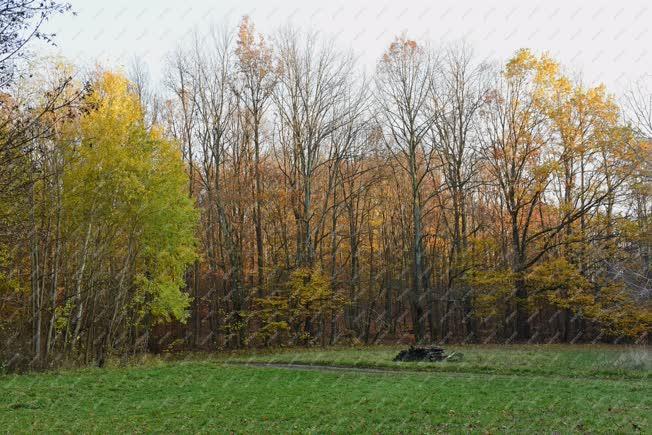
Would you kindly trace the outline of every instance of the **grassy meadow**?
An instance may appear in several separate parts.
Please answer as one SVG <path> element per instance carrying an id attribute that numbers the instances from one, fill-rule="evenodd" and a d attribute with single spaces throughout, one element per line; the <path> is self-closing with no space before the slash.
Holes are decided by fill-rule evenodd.
<path id="1" fill-rule="evenodd" d="M 652 389 L 649 351 L 642 348 L 598 346 L 456 346 L 446 349 L 464 353 L 464 362 L 424 363 L 392 363 L 395 347 L 338 348 L 223 355 L 193 355 L 185 360 L 149 359 L 138 364 L 116 365 L 103 369 L 92 368 L 0 377 L 0 419 L 2 430 L 11 433 L 40 432 L 56 433 L 117 432 L 317 433 L 512 432 L 544 432 L 647 433 L 651 431 Z M 301 369 L 298 365 L 356 367 L 350 370 Z"/>
<path id="2" fill-rule="evenodd" d="M 439 363 L 421 362 L 393 362 L 393 357 L 406 346 L 372 346 L 361 348 L 339 347 L 320 349 L 294 349 L 237 354 L 223 357 L 225 361 L 239 363 L 253 363 L 318 365 L 415 371 L 455 372 L 501 375 L 524 375 L 541 376 L 640 379 L 652 377 L 652 351 L 639 347 L 627 347 L 603 345 L 572 345 L 453 345 L 445 347 L 447 353 L 458 352 L 463 354 L 463 361 L 453 362 L 444 361 Z"/>

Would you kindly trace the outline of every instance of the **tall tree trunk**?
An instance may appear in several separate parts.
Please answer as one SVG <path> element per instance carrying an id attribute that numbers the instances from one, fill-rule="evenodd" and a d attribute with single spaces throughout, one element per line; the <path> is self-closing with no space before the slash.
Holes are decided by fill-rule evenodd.
<path id="1" fill-rule="evenodd" d="M 516 275 L 515 284 L 516 310 L 516 336 L 518 341 L 527 341 L 530 337 L 529 317 L 528 302 L 528 294 L 524 277 L 522 271 Z"/>
<path id="2" fill-rule="evenodd" d="M 260 165 L 260 144 L 258 119 L 254 127 L 254 160 L 255 182 L 255 204 L 254 219 L 257 259 L 257 274 L 258 296 L 263 298 L 265 281 L 264 272 L 264 250 L 262 224 L 262 185 Z M 257 117 L 258 113 L 253 115 Z"/>
<path id="3" fill-rule="evenodd" d="M 518 212 L 511 212 L 512 239 L 513 261 L 512 269 L 514 274 L 514 286 L 515 308 L 516 338 L 520 341 L 527 341 L 530 337 L 530 330 L 528 321 L 529 317 L 528 302 L 528 294 L 526 286 L 524 265 L 525 261 L 525 253 L 523 249 L 519 228 Z"/>
<path id="4" fill-rule="evenodd" d="M 81 256 L 80 264 L 77 273 L 75 289 L 75 293 L 76 313 L 74 319 L 74 326 L 73 333 L 70 344 L 72 351 L 79 338 L 81 327 L 83 312 L 83 305 L 81 292 L 85 269 L 86 268 L 87 260 L 88 245 L 90 240 L 92 225 L 90 220 L 87 225 Z"/>
<path id="5" fill-rule="evenodd" d="M 42 300 L 40 280 L 39 232 L 37 227 L 36 218 L 36 211 L 35 184 L 33 180 L 30 189 L 30 222 L 31 226 L 30 237 L 30 241 L 31 245 L 30 250 L 31 276 L 30 274 L 31 288 L 32 322 L 32 351 L 37 364 L 41 364 L 42 350 L 41 340 L 42 316 Z"/>
<path id="6" fill-rule="evenodd" d="M 61 248 L 61 218 L 62 212 L 61 197 L 61 193 L 57 174 L 55 186 L 56 204 L 57 204 L 55 230 L 55 244 L 52 265 L 52 277 L 50 291 L 50 319 L 48 327 L 46 347 L 45 348 L 45 359 L 47 360 L 54 346 L 56 330 L 55 332 L 56 321 L 57 291 L 59 275 L 59 267 Z"/>

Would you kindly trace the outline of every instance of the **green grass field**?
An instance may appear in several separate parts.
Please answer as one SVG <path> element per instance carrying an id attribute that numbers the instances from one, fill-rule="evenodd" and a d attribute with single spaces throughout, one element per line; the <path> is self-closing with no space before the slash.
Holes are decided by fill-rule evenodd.
<path id="1" fill-rule="evenodd" d="M 317 432 L 321 433 L 454 432 L 595 432 L 614 433 L 651 432 L 652 390 L 650 379 L 650 354 L 647 350 L 618 347 L 511 346 L 505 347 L 474 346 L 455 349 L 465 353 L 465 361 L 460 363 L 402 364 L 387 362 L 395 353 L 392 347 L 292 351 L 252 355 L 206 356 L 180 361 L 149 360 L 139 365 L 0 377 L 0 432 L 205 432 L 238 433 Z M 389 368 L 385 371 L 301 370 L 287 368 L 237 365 L 247 361 Z"/>
<path id="2" fill-rule="evenodd" d="M 446 353 L 459 352 L 464 356 L 462 362 L 442 362 L 438 363 L 414 362 L 392 362 L 393 357 L 406 346 L 378 346 L 358 348 L 294 349 L 284 351 L 238 354 L 224 357 L 225 361 L 261 363 L 282 363 L 352 367 L 378 368 L 395 370 L 453 372 L 514 375 L 553 376 L 572 378 L 581 377 L 598 378 L 629 379 L 652 378 L 652 351 L 641 347 L 570 345 L 475 345 L 461 346 L 445 346 Z"/>

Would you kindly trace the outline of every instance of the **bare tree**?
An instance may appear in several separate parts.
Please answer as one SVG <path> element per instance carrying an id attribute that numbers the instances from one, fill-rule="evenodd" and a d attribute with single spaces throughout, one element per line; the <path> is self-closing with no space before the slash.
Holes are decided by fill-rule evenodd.
<path id="1" fill-rule="evenodd" d="M 479 157 L 478 128 L 479 112 L 484 103 L 488 88 L 489 67 L 484 63 L 475 61 L 471 50 L 467 45 L 461 44 L 447 48 L 442 57 L 441 66 L 436 74 L 432 74 L 430 85 L 434 118 L 430 140 L 435 145 L 450 206 L 444 207 L 450 210 L 450 214 L 444 212 L 445 224 L 451 237 L 451 244 L 448 256 L 447 291 L 444 297 L 444 319 L 449 319 L 450 303 L 460 295 L 463 307 L 467 338 L 472 339 L 476 334 L 472 308 L 472 289 L 467 287 L 461 289 L 462 295 L 453 294 L 456 285 L 471 266 L 464 262 L 464 255 L 468 247 L 468 238 L 473 229 L 469 229 L 469 213 L 467 209 L 469 203 L 471 191 L 477 187 L 478 179 L 477 174 Z"/>
<path id="2" fill-rule="evenodd" d="M 263 215 L 263 192 L 261 160 L 263 138 L 262 125 L 264 116 L 277 79 L 277 72 L 274 63 L 271 50 L 266 44 L 262 35 L 256 35 L 253 25 L 249 21 L 248 17 L 244 17 L 239 29 L 236 52 L 239 72 L 238 80 L 234 84 L 234 91 L 240 100 L 246 112 L 245 127 L 251 131 L 254 153 L 255 202 L 254 218 L 257 258 L 258 293 L 262 296 L 265 279 L 264 260 Z"/>
<path id="3" fill-rule="evenodd" d="M 128 76 L 143 109 L 143 120 L 147 129 L 155 125 L 159 124 L 160 120 L 161 103 L 160 99 L 155 91 L 152 87 L 152 80 L 148 68 L 143 59 L 139 57 L 133 58 L 129 69 Z"/>
<path id="4" fill-rule="evenodd" d="M 344 127 L 353 107 L 348 104 L 350 94 L 349 89 L 353 73 L 353 56 L 338 53 L 331 44 L 319 42 L 315 35 L 303 35 L 292 29 L 286 29 L 278 34 L 277 40 L 280 74 L 278 84 L 274 93 L 275 108 L 278 118 L 277 126 L 279 143 L 276 152 L 278 163 L 292 192 L 293 210 L 297 226 L 296 243 L 296 263 L 300 266 L 312 266 L 315 259 L 315 251 L 325 220 L 324 216 L 334 184 L 334 171 L 328 171 L 330 175 L 326 187 L 320 193 L 324 204 L 320 209 L 315 206 L 315 176 L 335 159 L 341 158 L 343 150 L 336 148 L 331 141 L 333 135 L 340 129 Z"/>
<path id="5" fill-rule="evenodd" d="M 634 84 L 631 90 L 626 93 L 625 105 L 629 120 L 640 136 L 648 139 L 652 138 L 652 92 L 643 78 Z"/>
<path id="6" fill-rule="evenodd" d="M 385 130 L 384 140 L 395 162 L 409 176 L 409 197 L 412 220 L 412 255 L 411 290 L 409 294 L 414 334 L 417 341 L 422 341 L 425 337 L 425 319 L 424 300 L 428 287 L 428 279 L 425 266 L 424 233 L 423 222 L 424 208 L 433 195 L 423 191 L 424 182 L 431 173 L 436 163 L 434 144 L 428 140 L 428 135 L 436 119 L 429 105 L 432 75 L 435 63 L 430 52 L 419 46 L 413 41 L 402 38 L 393 42 L 379 63 L 376 84 L 376 103 L 378 107 L 378 122 Z"/>

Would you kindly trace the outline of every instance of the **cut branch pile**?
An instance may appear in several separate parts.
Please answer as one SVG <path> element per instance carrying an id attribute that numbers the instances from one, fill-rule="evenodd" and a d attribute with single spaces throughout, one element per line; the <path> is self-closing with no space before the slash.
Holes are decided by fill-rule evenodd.
<path id="1" fill-rule="evenodd" d="M 400 351 L 398 355 L 392 361 L 402 361 L 406 362 L 411 361 L 429 361 L 431 362 L 448 360 L 451 361 L 460 361 L 462 357 L 461 353 L 454 352 L 448 355 L 445 354 L 443 348 L 435 347 L 427 347 L 429 348 L 409 346 L 411 347 L 409 349 Z"/>

